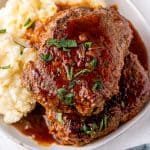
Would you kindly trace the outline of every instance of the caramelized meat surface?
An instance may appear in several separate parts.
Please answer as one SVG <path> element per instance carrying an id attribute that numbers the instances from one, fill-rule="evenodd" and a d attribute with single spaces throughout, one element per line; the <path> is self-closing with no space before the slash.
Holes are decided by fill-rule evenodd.
<path id="1" fill-rule="evenodd" d="M 123 114 L 121 118 L 122 118 L 121 122 L 125 122 L 133 118 L 143 107 L 145 103 L 149 100 L 150 100 L 150 81 L 148 75 L 148 74 L 140 63 L 137 57 L 137 55 L 131 53 L 126 57 L 125 62 L 125 66 L 122 73 L 120 89 L 121 91 L 120 98 L 123 103 L 124 107 L 122 107 L 122 110 Z"/>
<path id="2" fill-rule="evenodd" d="M 118 96 L 114 96 L 111 100 L 106 102 L 103 112 L 99 114 L 88 117 L 84 117 L 76 113 L 67 114 L 65 113 L 60 113 L 49 110 L 47 110 L 47 123 L 49 127 L 50 133 L 52 133 L 57 141 L 61 144 L 81 145 L 86 144 L 92 141 L 96 138 L 101 137 L 109 133 L 118 128 L 120 124 L 129 120 L 135 116 L 144 106 L 148 101 L 150 97 L 150 82 L 147 73 L 141 65 L 138 60 L 136 55 L 130 53 L 125 59 L 125 65 L 122 73 L 122 77 L 120 81 L 120 93 Z"/>
<path id="3" fill-rule="evenodd" d="M 105 102 L 113 96 L 118 94 L 119 90 L 119 82 L 124 62 L 124 58 L 126 54 L 132 38 L 132 31 L 129 26 L 128 21 L 124 18 L 114 9 L 108 9 L 72 8 L 59 13 L 48 21 L 45 26 L 40 28 L 40 32 L 37 31 L 39 36 L 31 43 L 38 49 L 39 57 L 35 62 L 29 62 L 24 70 L 23 79 L 23 83 L 31 92 L 37 101 L 41 104 L 48 110 L 54 112 L 56 111 L 64 113 L 76 113 L 83 116 L 89 116 L 98 114 L 103 111 Z"/>

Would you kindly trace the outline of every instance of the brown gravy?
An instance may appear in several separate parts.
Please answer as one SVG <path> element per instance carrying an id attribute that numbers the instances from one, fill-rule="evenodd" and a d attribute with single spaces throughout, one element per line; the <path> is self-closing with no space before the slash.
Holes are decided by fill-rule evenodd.
<path id="1" fill-rule="evenodd" d="M 19 131 L 25 135 L 32 137 L 32 139 L 36 141 L 39 144 L 43 146 L 47 146 L 53 143 L 54 143 L 54 141 L 53 137 L 49 134 L 48 129 L 46 125 L 45 121 L 43 117 L 43 116 L 45 112 L 43 107 L 38 104 L 37 104 L 36 108 L 30 113 L 29 113 L 27 117 L 23 118 L 22 120 L 17 123 L 13 124 L 13 126 L 19 130 Z"/>
<path id="2" fill-rule="evenodd" d="M 137 31 L 131 23 L 130 22 L 131 28 L 132 28 L 134 37 L 132 41 L 129 49 L 135 54 L 137 55 L 140 62 L 145 69 L 146 70 L 148 70 L 148 64 L 149 66 L 148 61 L 148 56 L 146 48 L 143 41 Z"/>
<path id="3" fill-rule="evenodd" d="M 132 51 L 135 55 L 136 53 L 140 62 L 143 66 L 146 69 L 144 70 L 148 70 L 148 58 L 147 51 L 142 39 L 141 38 L 137 31 L 132 24 L 131 22 L 130 25 L 133 31 L 134 39 L 132 40 L 130 48 L 129 47 L 130 51 Z M 59 11 L 63 11 L 63 10 L 71 8 L 71 7 L 73 7 L 68 4 L 58 3 L 57 5 L 56 3 L 58 10 Z M 85 7 L 87 6 L 88 8 L 89 4 L 88 2 L 86 3 L 85 1 L 85 3 L 78 5 L 74 5 L 77 6 L 85 6 Z M 117 10 L 118 10 L 118 5 L 115 4 L 110 7 L 112 7 Z"/>
<path id="4" fill-rule="evenodd" d="M 19 130 L 21 132 L 26 135 L 31 137 L 41 145 L 47 146 L 48 145 L 52 144 L 54 141 L 53 137 L 48 133 L 48 129 L 46 125 L 45 121 L 43 117 L 44 113 L 44 108 L 43 110 L 42 106 L 37 105 L 35 109 L 26 117 L 22 119 L 22 120 L 17 123 L 13 124 L 13 126 Z M 141 63 L 146 70 L 148 70 L 148 58 L 146 49 L 144 44 L 138 33 L 135 28 L 134 28 L 131 23 L 132 31 L 133 29 L 134 38 L 132 41 L 131 45 L 129 49 L 134 53 L 137 54 L 138 57 Z M 68 5 L 64 6 L 63 4 L 57 4 L 58 8 L 58 12 L 59 11 L 66 9 L 71 7 Z"/>

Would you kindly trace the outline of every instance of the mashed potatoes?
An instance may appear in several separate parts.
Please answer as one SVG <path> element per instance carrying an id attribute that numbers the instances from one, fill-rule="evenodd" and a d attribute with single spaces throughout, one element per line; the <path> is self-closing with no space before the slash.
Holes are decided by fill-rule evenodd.
<path id="1" fill-rule="evenodd" d="M 27 28 L 23 25 L 30 17 L 32 22 L 36 21 L 38 19 L 45 21 L 47 16 L 53 16 L 57 11 L 57 7 L 55 3 L 61 1 L 61 3 L 66 3 L 73 4 L 77 3 L 79 4 L 84 2 L 88 3 L 93 6 L 100 5 L 104 5 L 103 0 L 75 0 L 77 1 L 71 0 L 8 0 L 6 6 L 0 10 L 0 32 L 2 29 L 6 29 L 6 33 L 0 33 L 0 112 L 4 117 L 4 121 L 7 123 L 11 123 L 19 121 L 19 120 L 34 108 L 35 104 L 35 100 L 31 96 L 29 92 L 21 86 L 21 76 L 23 69 L 24 64 L 30 60 L 34 60 L 36 57 L 36 50 L 28 47 L 28 42 L 22 38 Z M 25 47 L 20 43 L 24 42 Z"/>

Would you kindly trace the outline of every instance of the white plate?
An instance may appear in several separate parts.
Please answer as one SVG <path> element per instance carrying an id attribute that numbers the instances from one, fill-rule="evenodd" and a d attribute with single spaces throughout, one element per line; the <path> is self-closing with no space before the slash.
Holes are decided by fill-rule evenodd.
<path id="1" fill-rule="evenodd" d="M 133 119 L 119 128 L 119 129 L 105 137 L 85 146 L 79 148 L 70 146 L 61 146 L 54 144 L 48 147 L 42 147 L 40 146 L 34 141 L 30 138 L 21 134 L 20 132 L 15 129 L 11 126 L 7 125 L 0 119 L 0 130 L 1 134 L 2 134 L 9 138 L 13 141 L 22 146 L 32 150 L 57 150 L 61 148 L 63 150 L 73 150 L 77 149 L 84 150 L 91 149 L 95 149 L 99 147 L 118 136 L 123 133 L 132 126 L 136 123 L 137 123 L 140 118 L 144 116 L 144 115 L 150 108 L 150 104 L 146 106 L 141 113 L 140 113 Z M 136 28 L 140 34 L 144 42 L 147 49 L 150 50 L 150 41 L 149 43 L 150 35 L 150 28 L 149 26 L 143 17 L 130 0 L 107 0 L 107 5 L 116 4 L 119 6 L 119 10 L 122 15 L 129 19 Z M 150 59 L 150 51 L 148 51 L 148 55 Z M 6 1 L 5 0 L 1 0 L 0 5 L 2 5 L 2 1 Z"/>

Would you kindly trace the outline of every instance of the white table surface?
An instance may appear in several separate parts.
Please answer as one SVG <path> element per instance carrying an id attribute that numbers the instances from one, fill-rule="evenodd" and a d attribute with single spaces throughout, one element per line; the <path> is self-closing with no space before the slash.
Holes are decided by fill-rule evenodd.
<path id="1" fill-rule="evenodd" d="M 150 109 L 145 116 L 141 119 L 133 126 L 129 129 L 123 134 L 114 139 L 106 144 L 99 148 L 97 149 L 102 150 L 124 150 L 131 147 L 136 146 L 141 144 L 150 143 Z M 132 0 L 144 16 L 150 25 L 150 0 Z M 20 147 L 22 146 L 17 145 L 2 135 L 0 135 L 0 150 L 25 150 L 27 149 Z M 0 0 L 1 1 L 3 0 Z"/>

